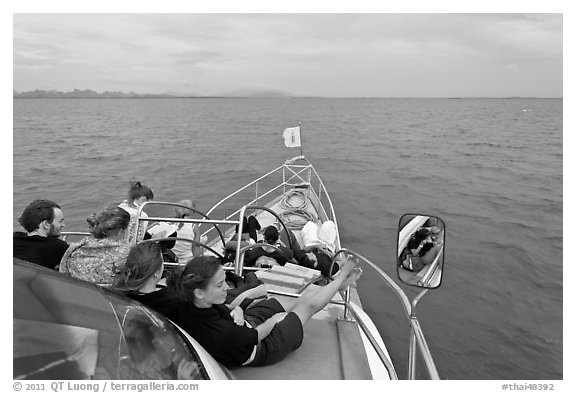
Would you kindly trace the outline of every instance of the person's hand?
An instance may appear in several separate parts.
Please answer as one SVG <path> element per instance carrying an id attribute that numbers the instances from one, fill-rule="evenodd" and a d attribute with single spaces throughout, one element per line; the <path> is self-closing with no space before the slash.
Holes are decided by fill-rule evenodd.
<path id="1" fill-rule="evenodd" d="M 238 306 L 234 308 L 230 313 L 234 321 L 234 323 L 240 326 L 242 326 L 244 325 L 244 321 L 243 310 Z"/>
<path id="2" fill-rule="evenodd" d="M 286 312 L 281 312 L 273 315 L 269 320 L 271 320 L 276 324 L 278 323 L 284 319 L 288 313 Z"/>

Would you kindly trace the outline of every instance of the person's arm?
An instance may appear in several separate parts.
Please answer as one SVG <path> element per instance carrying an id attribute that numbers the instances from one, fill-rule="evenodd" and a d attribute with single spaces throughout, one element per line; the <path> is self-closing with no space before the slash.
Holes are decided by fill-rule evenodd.
<path id="1" fill-rule="evenodd" d="M 274 315 L 263 323 L 257 326 L 256 329 L 258 333 L 258 342 L 260 342 L 268 336 L 273 329 L 275 325 L 279 322 L 284 319 L 287 314 L 286 312 L 282 312 Z"/>
<path id="2" fill-rule="evenodd" d="M 267 289 L 265 283 L 256 287 L 247 290 L 241 293 L 229 304 L 227 306 L 232 309 L 238 306 L 247 298 L 255 298 L 267 295 Z"/>
<path id="3" fill-rule="evenodd" d="M 314 251 L 318 249 L 319 249 L 319 243 L 314 243 L 302 247 L 302 250 L 306 251 L 307 253 L 310 252 Z"/>
<path id="4" fill-rule="evenodd" d="M 203 247 L 195 243 L 192 243 L 191 248 L 193 257 L 199 256 L 201 255 L 203 251 Z M 201 242 L 201 235 L 199 227 L 195 224 L 193 227 L 194 238 L 192 239 L 197 242 Z"/>
<path id="5" fill-rule="evenodd" d="M 315 251 L 321 252 L 327 255 L 331 258 L 335 255 L 334 254 L 327 246 L 322 243 L 318 243 L 310 244 L 306 246 L 305 246 L 301 248 L 307 252 L 305 253 L 309 253 Z"/>
<path id="6" fill-rule="evenodd" d="M 289 248 L 284 246 L 278 245 L 278 249 L 283 253 L 286 258 L 286 259 L 290 260 L 294 258 L 294 252 L 293 250 Z"/>

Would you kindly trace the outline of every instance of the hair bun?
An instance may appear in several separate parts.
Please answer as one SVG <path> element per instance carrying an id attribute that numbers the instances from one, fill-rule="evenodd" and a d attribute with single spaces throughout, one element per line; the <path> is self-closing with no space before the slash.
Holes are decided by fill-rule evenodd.
<path id="1" fill-rule="evenodd" d="M 96 213 L 92 213 L 91 215 L 86 218 L 86 220 L 91 227 L 93 227 L 95 226 L 97 221 L 96 218 Z"/>

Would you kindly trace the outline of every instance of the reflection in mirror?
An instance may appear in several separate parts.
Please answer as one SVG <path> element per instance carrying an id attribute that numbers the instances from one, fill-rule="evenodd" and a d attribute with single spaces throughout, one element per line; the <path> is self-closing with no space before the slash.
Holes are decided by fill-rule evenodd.
<path id="1" fill-rule="evenodd" d="M 401 281 L 409 285 L 432 289 L 440 287 L 444 265 L 444 254 L 445 224 L 440 218 L 432 216 L 412 214 L 405 214 L 400 218 L 398 230 L 397 265 L 398 276 Z"/>

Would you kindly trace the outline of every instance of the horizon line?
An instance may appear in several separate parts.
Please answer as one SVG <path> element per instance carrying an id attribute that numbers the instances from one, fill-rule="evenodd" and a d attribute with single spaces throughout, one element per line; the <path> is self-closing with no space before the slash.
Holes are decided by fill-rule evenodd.
<path id="1" fill-rule="evenodd" d="M 255 90 L 242 95 L 236 95 L 232 92 L 223 94 L 218 94 L 202 95 L 195 93 L 139 93 L 132 91 L 127 92 L 106 90 L 100 92 L 90 89 L 75 89 L 69 91 L 37 89 L 19 92 L 13 88 L 13 99 L 47 98 L 48 99 L 77 99 L 81 98 L 92 99 L 102 99 L 107 98 L 112 99 L 139 98 L 143 99 L 148 98 L 314 98 L 337 99 L 485 99 L 492 99 L 496 98 L 507 99 L 515 98 L 538 99 L 563 99 L 563 96 L 521 96 L 517 95 L 497 96 L 333 96 L 311 95 L 300 95 L 278 90 Z M 50 94 L 57 94 L 70 95 L 67 97 L 23 97 L 20 95 L 30 94 L 37 92 L 44 92 Z M 99 96 L 76 97 L 69 96 L 76 93 L 93 93 Z M 126 95 L 126 96 L 107 97 L 106 95 L 115 95 L 113 94 Z"/>

